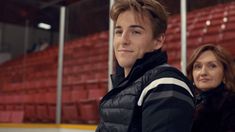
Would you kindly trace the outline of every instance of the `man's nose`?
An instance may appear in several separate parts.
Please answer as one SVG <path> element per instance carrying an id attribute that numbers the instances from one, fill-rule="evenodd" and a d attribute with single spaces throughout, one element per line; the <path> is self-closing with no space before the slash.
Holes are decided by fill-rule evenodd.
<path id="1" fill-rule="evenodd" d="M 129 37 L 129 33 L 127 32 L 123 32 L 122 37 L 121 35 L 121 40 L 123 44 L 129 44 L 130 40 Z"/>

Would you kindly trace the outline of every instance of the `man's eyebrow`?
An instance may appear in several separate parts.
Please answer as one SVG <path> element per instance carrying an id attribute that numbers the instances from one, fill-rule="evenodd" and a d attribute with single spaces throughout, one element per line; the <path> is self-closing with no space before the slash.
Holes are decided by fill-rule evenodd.
<path id="1" fill-rule="evenodd" d="M 139 25 L 131 25 L 130 28 L 140 28 L 144 30 L 145 30 L 145 28 Z"/>
<path id="2" fill-rule="evenodd" d="M 115 26 L 114 30 L 115 29 L 120 29 L 122 27 L 120 26 Z"/>
<path id="3" fill-rule="evenodd" d="M 133 28 L 140 28 L 144 30 L 145 30 L 145 28 L 139 25 L 132 25 L 128 27 Z M 114 30 L 115 29 L 120 29 L 122 27 L 120 26 L 115 26 Z"/>

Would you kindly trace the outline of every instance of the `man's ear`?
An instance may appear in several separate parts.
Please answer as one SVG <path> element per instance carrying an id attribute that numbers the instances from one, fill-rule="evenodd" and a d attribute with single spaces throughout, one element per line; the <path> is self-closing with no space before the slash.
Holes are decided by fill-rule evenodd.
<path id="1" fill-rule="evenodd" d="M 165 34 L 160 34 L 155 40 L 155 50 L 159 49 L 163 47 L 163 44 L 165 40 Z"/>

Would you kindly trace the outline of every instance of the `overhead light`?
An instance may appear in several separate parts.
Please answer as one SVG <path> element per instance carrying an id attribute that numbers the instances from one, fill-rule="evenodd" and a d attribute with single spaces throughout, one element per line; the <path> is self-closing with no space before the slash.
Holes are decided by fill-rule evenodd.
<path id="1" fill-rule="evenodd" d="M 51 29 L 51 25 L 44 23 L 39 23 L 38 26 L 40 28 L 47 30 Z"/>
<path id="2" fill-rule="evenodd" d="M 223 20 L 224 23 L 228 22 L 228 18 L 226 17 L 224 17 Z"/>
<path id="3" fill-rule="evenodd" d="M 211 25 L 211 21 L 209 20 L 207 20 L 206 23 L 207 26 L 210 26 Z"/>

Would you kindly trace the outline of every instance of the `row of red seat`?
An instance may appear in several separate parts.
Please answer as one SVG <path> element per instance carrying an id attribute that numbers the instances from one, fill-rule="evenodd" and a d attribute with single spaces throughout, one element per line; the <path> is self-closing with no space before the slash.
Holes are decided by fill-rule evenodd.
<path id="1" fill-rule="evenodd" d="M 229 51 L 235 56 L 235 48 L 234 44 L 235 40 L 234 36 L 235 34 L 235 2 L 229 2 L 231 3 L 222 4 L 211 7 L 201 9 L 190 12 L 187 15 L 187 57 L 188 59 L 195 48 L 201 45 L 211 43 L 220 45 L 224 47 Z M 181 16 L 177 15 L 172 17 L 169 21 L 168 28 L 166 35 L 166 49 L 168 52 L 169 59 L 169 63 L 173 64 L 173 65 L 178 67 L 180 64 L 180 59 L 181 53 L 180 49 L 181 45 L 180 38 L 180 17 Z"/>
<path id="2" fill-rule="evenodd" d="M 0 110 L 0 123 L 22 123 L 23 121 L 24 115 L 24 111 L 4 111 Z"/>
<path id="3" fill-rule="evenodd" d="M 75 122 L 88 123 L 97 123 L 98 119 L 98 105 L 99 101 L 104 95 L 107 91 L 107 81 L 98 84 L 92 82 L 87 85 L 83 87 L 79 86 L 75 88 L 66 88 L 62 93 L 62 118 L 63 122 L 67 122 L 71 123 Z M 16 111 L 16 110 L 25 112 L 23 122 L 55 122 L 56 95 L 56 91 L 52 89 L 51 91 L 43 91 L 32 93 L 18 93 L 7 95 L 0 95 L 0 110 L 5 111 Z"/>
<path id="4" fill-rule="evenodd" d="M 63 92 L 62 101 L 65 102 L 75 102 L 82 99 L 97 99 L 103 96 L 107 91 L 107 80 L 98 80 L 100 81 L 87 82 L 83 84 L 65 85 L 64 86 L 62 92 Z M 52 88 L 48 89 L 40 89 L 29 92 L 22 92 L 18 91 L 9 93 L 1 93 L 0 96 L 0 104 L 16 104 L 41 103 L 49 103 L 54 102 L 55 104 L 56 94 L 56 89 Z"/>
<path id="5" fill-rule="evenodd" d="M 55 123 L 56 115 L 56 105 L 55 103 L 45 104 L 37 104 L 31 103 L 33 104 L 17 105 L 12 106 L 8 105 L 6 109 L 2 110 L 1 108 L 0 113 L 0 123 L 23 123 L 32 122 L 39 123 L 37 122 L 50 123 Z M 86 123 L 93 124 L 97 123 L 99 119 L 98 112 L 98 106 L 100 99 L 92 99 L 88 100 L 81 100 L 77 102 L 73 102 L 65 103 L 62 104 L 62 110 L 61 117 L 62 123 Z M 15 108 L 12 107 L 17 107 Z"/>
<path id="6" fill-rule="evenodd" d="M 58 57 L 58 47 L 52 47 L 42 51 L 38 52 L 29 54 L 11 61 L 4 64 L 0 65 L 1 72 L 0 73 L 0 85 L 3 92 L 26 91 L 30 92 L 32 90 L 44 88 L 56 88 L 57 73 L 58 63 L 57 65 Z M 84 38 L 80 38 L 75 40 L 66 42 L 64 50 L 64 56 L 63 79 L 63 83 L 67 85 L 72 85 L 80 83 L 84 83 L 90 80 L 102 80 L 107 79 L 108 59 L 108 32 L 102 32 Z M 87 42 L 85 44 L 81 42 Z"/>

